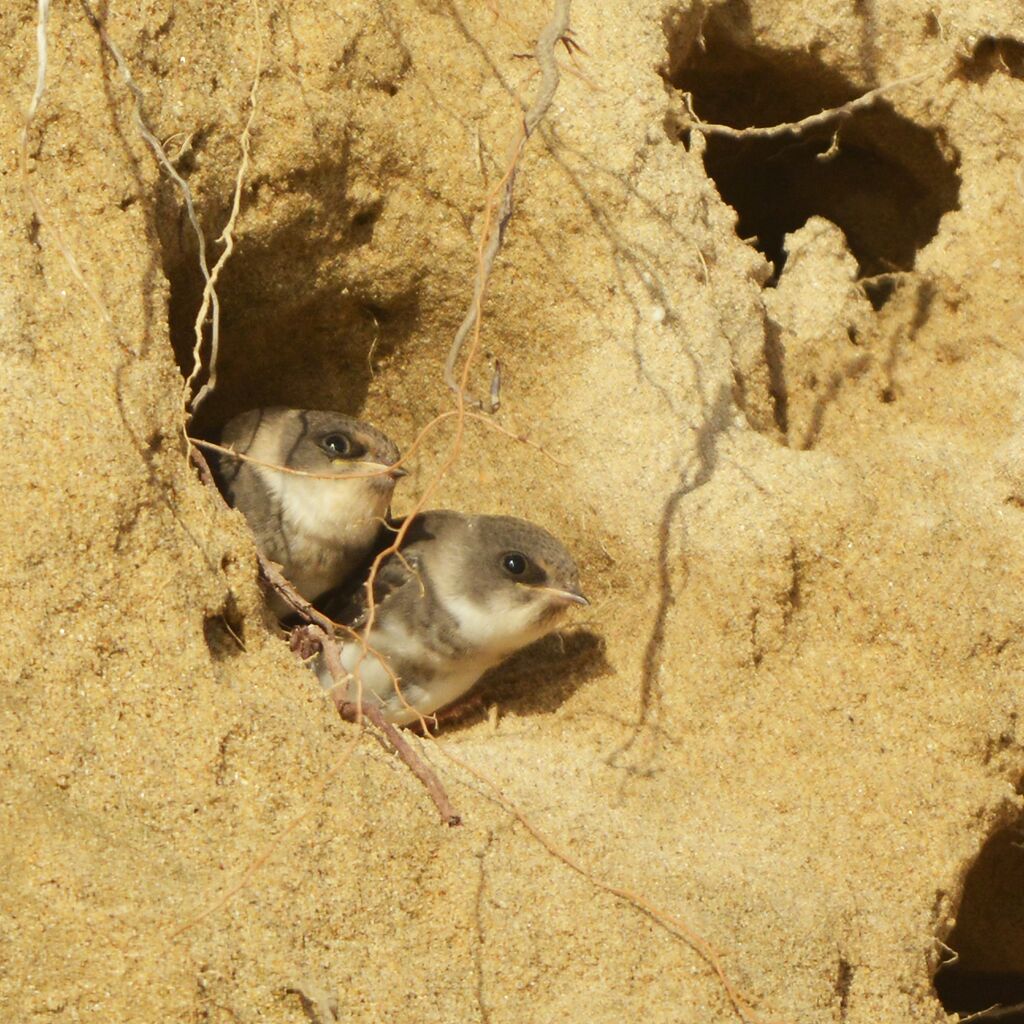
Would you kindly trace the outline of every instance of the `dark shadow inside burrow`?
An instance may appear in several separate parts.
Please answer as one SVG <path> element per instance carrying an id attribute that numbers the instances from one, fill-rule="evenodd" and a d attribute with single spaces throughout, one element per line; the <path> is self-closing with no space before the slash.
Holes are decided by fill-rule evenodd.
<path id="1" fill-rule="evenodd" d="M 703 163 L 723 199 L 738 212 L 737 233 L 754 244 L 774 265 L 776 278 L 785 262 L 784 237 L 816 214 L 835 222 L 844 232 L 863 278 L 913 269 L 916 253 L 935 236 L 942 214 L 958 208 L 959 160 L 938 129 L 925 127 L 900 115 L 884 99 L 845 118 L 835 118 L 808 131 L 784 133 L 767 138 L 739 138 L 708 134 Z M 669 60 L 661 72 L 670 85 L 691 95 L 692 109 L 702 121 L 740 129 L 792 123 L 853 100 L 872 87 L 855 83 L 821 61 L 812 51 L 767 49 L 754 42 L 747 5 L 734 2 L 713 8 L 697 26 L 692 18 L 668 20 Z"/>
<path id="2" fill-rule="evenodd" d="M 1003 1024 L 1024 1024 L 1024 822 L 1023 818 L 1012 826 L 996 833 L 985 843 L 968 872 L 955 926 L 944 942 L 950 952 L 934 978 L 936 992 L 945 1010 L 965 1016 L 988 1011 L 978 1021 L 999 1021 Z"/>

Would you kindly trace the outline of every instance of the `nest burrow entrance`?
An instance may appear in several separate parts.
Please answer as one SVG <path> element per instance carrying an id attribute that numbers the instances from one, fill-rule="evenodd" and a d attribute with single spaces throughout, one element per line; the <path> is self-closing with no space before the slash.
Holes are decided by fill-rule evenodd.
<path id="1" fill-rule="evenodd" d="M 1002 1024 L 1024 1024 L 1024 820 L 1024 815 L 1014 824 L 995 833 L 984 845 L 968 872 L 954 928 L 944 941 L 950 953 L 935 975 L 934 984 L 939 999 L 946 1012 L 964 1015 L 979 1014 L 978 1021 L 998 1021 Z"/>
<path id="2" fill-rule="evenodd" d="M 206 437 L 234 414 L 257 406 L 278 405 L 332 409 L 359 416 L 366 402 L 371 379 L 378 368 L 413 331 L 420 307 L 415 289 L 398 293 L 369 279 L 360 263 L 362 247 L 372 244 L 374 228 L 382 212 L 381 202 L 358 202 L 347 195 L 344 177 L 336 166 L 292 174 L 295 193 L 309 201 L 282 203 L 282 215 L 273 217 L 267 207 L 277 202 L 276 190 L 258 177 L 247 186 L 234 250 L 217 283 L 220 312 L 216 388 L 200 406 L 192 429 Z M 204 289 L 195 236 L 180 207 L 180 195 L 168 190 L 157 207 L 163 269 L 169 283 L 168 326 L 176 360 L 185 378 L 192 372 L 196 321 Z M 203 224 L 222 225 L 228 217 L 227 196 L 222 204 L 209 203 L 196 210 Z M 207 263 L 212 267 L 223 247 L 208 234 L 206 238 Z M 210 317 L 206 319 L 202 357 L 206 365 L 210 350 Z M 256 227 L 248 228 L 245 212 L 253 207 Z M 198 378 L 198 387 L 208 378 L 205 369 Z"/>
<path id="3" fill-rule="evenodd" d="M 941 216 L 959 206 L 959 158 L 945 141 L 941 129 L 925 127 L 899 114 L 883 98 L 870 107 L 801 133 L 786 132 L 767 138 L 739 138 L 708 133 L 703 163 L 724 201 L 737 210 L 737 235 L 753 243 L 774 265 L 776 279 L 785 262 L 784 237 L 818 214 L 842 228 L 864 279 L 913 269 L 917 252 L 936 235 Z M 702 121 L 739 129 L 787 124 L 854 100 L 873 86 L 859 85 L 825 63 L 812 50 L 776 50 L 756 43 L 745 4 L 727 3 L 694 18 L 668 21 L 669 58 L 662 75 L 670 85 L 691 95 L 693 110 Z"/>

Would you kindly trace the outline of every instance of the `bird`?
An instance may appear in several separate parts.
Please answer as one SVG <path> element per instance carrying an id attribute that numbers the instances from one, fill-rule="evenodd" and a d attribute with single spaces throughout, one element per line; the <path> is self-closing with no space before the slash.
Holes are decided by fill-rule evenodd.
<path id="1" fill-rule="evenodd" d="M 397 481 L 407 473 L 399 465 L 399 449 L 384 433 L 364 422 L 333 411 L 272 407 L 251 409 L 232 418 L 221 430 L 220 445 L 257 461 L 248 461 L 220 452 L 215 459 L 215 474 L 228 502 L 244 514 L 262 554 L 281 566 L 282 573 L 303 598 L 311 602 L 344 580 L 376 545 Z M 272 610 L 282 618 L 294 610 L 281 596 L 271 592 L 269 599 Z"/>
<path id="2" fill-rule="evenodd" d="M 581 591 L 577 566 L 567 549 L 544 528 L 522 519 L 499 515 L 474 515 L 436 509 L 413 516 L 398 550 L 382 559 L 372 581 L 374 606 L 371 620 L 368 586 L 343 586 L 325 597 L 319 606 L 334 621 L 348 627 L 347 638 L 340 641 L 341 678 L 334 678 L 323 654 L 313 663 L 322 684 L 337 699 L 377 706 L 385 720 L 399 726 L 419 722 L 464 696 L 489 668 L 553 630 L 568 607 L 590 604 Z M 403 520 L 391 524 L 392 532 L 402 527 Z"/>

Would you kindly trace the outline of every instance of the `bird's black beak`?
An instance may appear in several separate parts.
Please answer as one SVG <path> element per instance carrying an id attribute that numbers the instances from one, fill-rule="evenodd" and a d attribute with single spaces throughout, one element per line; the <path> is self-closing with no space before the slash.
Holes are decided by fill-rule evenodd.
<path id="1" fill-rule="evenodd" d="M 409 475 L 407 470 L 399 466 L 391 466 L 387 475 L 392 479 L 396 481 Z"/>
<path id="2" fill-rule="evenodd" d="M 583 606 L 589 606 L 590 602 L 578 589 L 571 589 L 565 590 L 553 588 L 545 588 L 552 596 L 557 601 L 567 604 L 577 604 Z"/>

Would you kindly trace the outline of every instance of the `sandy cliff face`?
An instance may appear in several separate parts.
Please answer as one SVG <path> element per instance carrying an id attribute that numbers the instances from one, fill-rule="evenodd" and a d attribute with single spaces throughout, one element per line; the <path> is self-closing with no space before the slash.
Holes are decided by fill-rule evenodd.
<path id="1" fill-rule="evenodd" d="M 502 423 L 558 460 L 473 423 L 437 503 L 536 518 L 577 552 L 593 607 L 584 618 L 503 669 L 487 691 L 500 714 L 448 730 L 427 750 L 465 821 L 445 830 L 415 779 L 371 738 L 340 722 L 266 620 L 245 524 L 207 494 L 183 457 L 181 394 L 202 282 L 180 194 L 158 168 L 133 119 L 133 98 L 81 8 L 58 3 L 49 18 L 47 85 L 28 137 L 30 204 L 18 168 L 22 116 L 36 81 L 35 11 L 7 4 L 0 20 L 5 72 L 0 311 L 4 512 L 0 1017 L 26 1021 L 329 1020 L 376 1021 L 725 1021 L 738 1018 L 726 987 L 672 919 L 701 934 L 760 1019 L 797 1022 L 943 1021 L 933 981 L 945 941 L 963 956 L 938 987 L 949 1011 L 991 1004 L 1024 971 L 1020 851 L 1012 845 L 1024 759 L 1018 716 L 1024 651 L 1023 165 L 1024 43 L 1016 3 L 578 3 L 571 22 L 585 54 L 560 53 L 563 82 L 519 169 L 514 216 L 489 290 L 476 392 L 502 363 Z M 539 82 L 529 52 L 551 12 L 542 4 L 152 2 L 104 10 L 144 100 L 144 117 L 191 187 L 212 255 L 230 206 L 258 50 L 262 68 L 235 250 L 221 278 L 220 382 L 195 423 L 200 432 L 257 403 L 335 407 L 376 421 L 404 446 L 449 402 L 440 367 L 468 301 L 486 197 L 501 179 L 520 108 Z M 794 121 L 904 78 L 875 105 L 816 129 L 752 139 L 694 129 L 688 112 L 736 128 Z M 433 477 L 451 447 L 450 423 L 426 438 L 398 511 Z M 484 773 L 583 874 L 556 858 L 445 751 Z"/>

